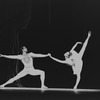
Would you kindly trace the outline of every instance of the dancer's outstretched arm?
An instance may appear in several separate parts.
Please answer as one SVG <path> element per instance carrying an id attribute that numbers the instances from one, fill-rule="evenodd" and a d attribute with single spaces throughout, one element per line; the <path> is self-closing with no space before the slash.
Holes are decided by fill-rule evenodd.
<path id="1" fill-rule="evenodd" d="M 72 48 L 70 51 L 71 52 L 75 49 L 78 44 L 82 44 L 82 42 L 77 42 Z"/>
<path id="2" fill-rule="evenodd" d="M 65 60 L 60 60 L 56 58 L 55 58 L 50 55 L 50 59 L 51 58 L 56 61 L 60 63 L 66 64 Z"/>
<path id="3" fill-rule="evenodd" d="M 88 34 L 87 38 L 84 43 L 82 48 L 79 53 L 79 56 L 82 58 L 85 51 L 86 47 L 88 43 L 88 41 L 91 35 L 91 31 L 89 31 Z"/>
<path id="4" fill-rule="evenodd" d="M 51 56 L 50 56 L 52 59 L 60 63 L 67 64 L 67 65 L 72 66 L 73 64 L 73 63 L 69 58 L 65 60 L 60 60 Z"/>
<path id="5" fill-rule="evenodd" d="M 50 55 L 48 54 L 37 54 L 30 52 L 32 53 L 30 53 L 32 57 L 46 57 Z"/>
<path id="6" fill-rule="evenodd" d="M 22 59 L 22 56 L 20 55 L 4 55 L 0 54 L 0 58 L 1 57 L 12 59 L 20 59 L 18 60 Z"/>

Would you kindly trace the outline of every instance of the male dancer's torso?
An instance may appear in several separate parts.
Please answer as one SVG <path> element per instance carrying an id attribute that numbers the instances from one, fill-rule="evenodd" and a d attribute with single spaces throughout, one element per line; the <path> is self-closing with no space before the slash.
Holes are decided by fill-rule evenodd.
<path id="1" fill-rule="evenodd" d="M 33 58 L 32 58 L 30 53 L 26 53 L 28 54 L 22 55 L 22 59 L 21 60 L 24 65 L 25 68 L 29 68 L 32 67 L 33 69 Z"/>

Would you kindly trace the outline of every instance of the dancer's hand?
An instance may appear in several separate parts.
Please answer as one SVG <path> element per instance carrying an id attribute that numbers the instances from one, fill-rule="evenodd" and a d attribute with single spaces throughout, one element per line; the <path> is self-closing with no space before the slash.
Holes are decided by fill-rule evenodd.
<path id="1" fill-rule="evenodd" d="M 91 31 L 88 32 L 88 37 L 92 36 L 91 35 Z"/>
<path id="2" fill-rule="evenodd" d="M 51 57 L 51 54 L 50 53 L 46 54 Z"/>
<path id="3" fill-rule="evenodd" d="M 3 57 L 2 53 L 1 55 L 0 53 L 0 57 Z"/>

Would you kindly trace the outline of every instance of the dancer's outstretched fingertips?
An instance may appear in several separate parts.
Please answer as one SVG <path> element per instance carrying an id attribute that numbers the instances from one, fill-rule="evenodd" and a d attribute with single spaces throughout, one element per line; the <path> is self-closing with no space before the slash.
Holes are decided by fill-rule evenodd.
<path id="1" fill-rule="evenodd" d="M 91 31 L 89 31 L 88 34 L 89 38 L 91 35 Z"/>
<path id="2" fill-rule="evenodd" d="M 0 57 L 2 57 L 2 54 L 0 54 Z"/>
<path id="3" fill-rule="evenodd" d="M 48 56 L 51 56 L 50 52 L 49 54 L 48 52 Z"/>

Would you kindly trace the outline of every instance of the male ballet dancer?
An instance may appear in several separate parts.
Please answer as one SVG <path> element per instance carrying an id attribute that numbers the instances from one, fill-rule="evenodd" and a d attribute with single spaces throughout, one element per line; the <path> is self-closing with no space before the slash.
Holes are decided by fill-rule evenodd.
<path id="1" fill-rule="evenodd" d="M 35 76 L 36 75 L 40 75 L 41 85 L 41 89 L 45 89 L 48 88 L 44 85 L 45 77 L 45 72 L 44 71 L 35 69 L 33 65 L 33 58 L 38 57 L 45 57 L 49 56 L 49 54 L 45 55 L 32 53 L 31 51 L 31 53 L 27 53 L 28 51 L 26 47 L 24 46 L 23 45 L 22 51 L 22 55 L 4 55 L 0 54 L 0 57 L 3 57 L 11 59 L 16 59 L 21 60 L 22 64 L 23 62 L 24 67 L 22 71 L 20 72 L 14 77 L 8 80 L 7 82 L 0 86 L 0 87 L 4 87 L 4 86 L 13 82 L 18 79 L 23 77 L 27 75 L 27 74 Z"/>
<path id="2" fill-rule="evenodd" d="M 91 35 L 91 33 L 89 30 L 88 35 L 88 36 L 84 43 L 82 48 L 81 49 L 79 53 L 78 53 L 74 50 L 78 44 L 83 44 L 81 42 L 77 42 L 72 48 L 69 52 L 67 52 L 64 54 L 65 58 L 65 60 L 60 60 L 55 58 L 51 56 L 50 57 L 54 60 L 61 63 L 70 65 L 71 67 L 72 65 L 73 74 L 77 76 L 76 85 L 75 83 L 74 89 L 77 89 L 77 87 L 80 81 L 80 78 L 83 65 L 83 61 L 82 58 L 84 53 L 89 39 Z"/>

